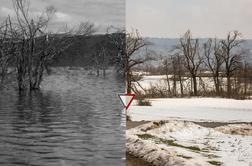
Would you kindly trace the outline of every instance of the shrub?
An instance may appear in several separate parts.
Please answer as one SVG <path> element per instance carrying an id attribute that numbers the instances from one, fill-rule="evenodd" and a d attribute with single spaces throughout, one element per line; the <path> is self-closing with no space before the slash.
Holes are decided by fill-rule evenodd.
<path id="1" fill-rule="evenodd" d="M 130 116 L 128 115 L 126 115 L 126 121 L 132 121 Z"/>
<path id="2" fill-rule="evenodd" d="M 137 96 L 137 104 L 140 106 L 151 106 L 151 102 L 147 99 L 142 96 Z"/>

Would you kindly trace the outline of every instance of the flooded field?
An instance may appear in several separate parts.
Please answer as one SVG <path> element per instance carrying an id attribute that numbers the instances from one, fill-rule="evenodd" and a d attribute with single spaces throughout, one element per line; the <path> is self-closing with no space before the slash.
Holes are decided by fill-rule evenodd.
<path id="1" fill-rule="evenodd" d="M 55 71 L 52 75 L 46 76 L 45 80 L 42 84 L 40 91 L 29 93 L 19 93 L 15 90 L 0 93 L 0 165 L 12 166 L 30 165 L 43 166 L 48 165 L 53 166 L 104 165 L 125 165 L 124 157 L 125 159 L 125 118 L 121 112 L 122 108 L 116 94 L 124 91 L 124 84 L 122 80 L 116 77 L 114 73 L 110 71 L 105 78 L 97 77 L 93 75 L 89 75 L 83 70 L 62 70 Z"/>

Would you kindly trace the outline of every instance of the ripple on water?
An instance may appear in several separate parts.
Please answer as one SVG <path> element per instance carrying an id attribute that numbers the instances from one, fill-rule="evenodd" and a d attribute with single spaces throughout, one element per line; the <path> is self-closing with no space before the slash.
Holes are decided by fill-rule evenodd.
<path id="1" fill-rule="evenodd" d="M 123 83 L 110 73 L 106 79 L 98 78 L 94 76 L 85 77 L 79 70 L 77 74 L 69 71 L 68 75 L 56 74 L 47 77 L 43 83 L 41 91 L 28 94 L 18 94 L 16 91 L 0 93 L 0 165 L 15 165 L 19 166 L 26 165 L 48 165 L 52 166 L 73 165 L 115 165 L 119 166 L 124 164 L 125 153 L 124 148 L 125 143 L 124 138 L 124 134 L 125 128 L 122 121 L 124 117 L 120 111 L 122 109 L 117 98 L 117 93 L 125 91 Z M 63 85 L 68 86 L 65 91 L 63 87 L 55 87 L 55 85 L 59 86 Z"/>

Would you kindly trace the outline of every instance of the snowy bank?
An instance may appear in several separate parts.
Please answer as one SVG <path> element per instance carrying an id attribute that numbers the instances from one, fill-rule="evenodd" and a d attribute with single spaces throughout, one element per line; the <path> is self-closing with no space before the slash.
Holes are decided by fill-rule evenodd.
<path id="1" fill-rule="evenodd" d="M 157 120 L 162 120 L 177 119 L 195 121 L 204 121 L 227 122 L 252 122 L 252 100 L 240 100 L 217 98 L 174 98 L 169 99 L 151 99 L 151 106 L 138 106 L 134 105 L 130 107 L 129 111 L 128 111 L 132 121 L 140 121 L 144 120 L 148 121 Z"/>
<path id="2" fill-rule="evenodd" d="M 208 128 L 200 126 L 191 122 L 179 121 L 161 121 L 157 122 L 151 122 L 126 131 L 126 137 L 127 139 L 126 148 L 129 153 L 141 158 L 150 163 L 157 166 L 176 166 L 192 166 L 196 165 L 201 166 L 215 165 L 234 166 L 248 166 L 252 165 L 252 136 L 247 136 L 226 134 L 211 128 Z M 231 127 L 229 125 L 226 130 Z"/>

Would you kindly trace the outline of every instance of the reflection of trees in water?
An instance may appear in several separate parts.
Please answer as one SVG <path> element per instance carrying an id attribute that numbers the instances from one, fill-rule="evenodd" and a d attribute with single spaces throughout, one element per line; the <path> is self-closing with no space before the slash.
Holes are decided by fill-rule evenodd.
<path id="1" fill-rule="evenodd" d="M 23 163 L 26 165 L 33 164 L 48 165 L 48 160 L 52 160 L 56 166 L 60 161 L 72 162 L 68 165 L 79 165 L 75 163 L 86 163 L 87 160 L 94 160 L 95 156 L 100 156 L 107 157 L 115 156 L 122 159 L 121 150 L 124 142 L 123 137 L 124 132 L 120 126 L 120 109 L 120 105 L 119 101 L 113 99 L 120 90 L 124 91 L 124 87 L 117 88 L 122 85 L 121 81 L 112 76 L 104 78 L 91 77 L 89 78 L 80 77 L 77 81 L 83 85 L 69 90 L 53 89 L 50 91 L 36 91 L 29 93 L 24 92 L 17 94 L 14 91 L 5 98 L 0 93 L 0 102 L 5 102 L 4 106 L 0 106 L 1 114 L 5 114 L 5 118 L 1 117 L 2 123 L 7 124 L 0 139 L 8 143 L 9 151 L 3 149 L 4 153 L 11 157 L 13 161 Z M 73 81 L 74 76 L 70 75 L 69 81 Z M 13 162 L 8 160 L 8 164 Z M 46 158 L 50 155 L 51 159 Z M 2 161 L 8 159 L 0 159 Z M 106 138 L 113 137 L 110 139 Z"/>
<path id="2" fill-rule="evenodd" d="M 9 115 L 14 116 L 12 123 L 13 129 L 17 133 L 16 137 L 20 140 L 18 146 L 11 140 L 10 144 L 13 143 L 15 148 L 21 146 L 23 150 L 21 155 L 13 156 L 13 161 L 17 162 L 18 161 L 27 165 L 36 162 L 38 156 L 42 158 L 45 154 L 45 159 L 39 160 L 43 164 L 47 163 L 47 154 L 50 154 L 51 158 L 55 158 L 54 162 L 59 164 L 60 160 L 75 159 L 76 162 L 81 160 L 80 153 L 76 154 L 75 149 L 79 150 L 84 158 L 85 156 L 85 151 L 87 146 L 95 146 L 95 129 L 93 123 L 95 118 L 92 113 L 93 109 L 91 104 L 88 102 L 88 98 L 81 99 L 80 96 L 74 96 L 70 93 L 66 94 L 59 94 L 52 92 L 35 91 L 31 93 L 20 93 L 17 97 L 17 102 L 14 104 L 17 110 Z M 84 140 L 81 142 L 78 140 Z M 31 156 L 28 159 L 27 156 Z"/>
<path id="3" fill-rule="evenodd" d="M 53 121 L 54 121 L 53 116 L 49 116 L 52 111 L 51 107 L 52 108 L 57 108 L 59 104 L 53 97 L 53 96 L 49 94 L 45 94 L 40 91 L 35 91 L 28 93 L 24 92 L 20 92 L 18 96 L 17 97 L 17 105 L 16 103 L 17 109 L 17 113 L 18 117 L 17 121 L 24 122 L 31 124 L 40 123 L 49 123 Z"/>
<path id="4" fill-rule="evenodd" d="M 82 101 L 81 99 L 76 100 L 77 98 L 81 98 L 81 96 L 71 96 L 71 94 L 60 94 L 52 92 L 34 91 L 29 93 L 21 92 L 17 97 L 17 104 L 16 104 L 18 119 L 16 119 L 16 122 L 24 122 L 27 124 L 49 124 L 52 122 L 63 122 L 74 121 L 78 121 L 79 116 L 78 115 L 81 110 L 81 114 L 83 114 L 86 116 L 81 116 L 82 118 L 84 117 L 88 119 L 91 115 L 90 113 L 91 111 L 91 105 L 88 101 L 88 98 L 82 99 L 86 101 Z M 83 112 L 83 108 L 88 108 L 86 109 Z"/>

